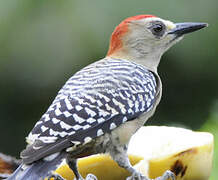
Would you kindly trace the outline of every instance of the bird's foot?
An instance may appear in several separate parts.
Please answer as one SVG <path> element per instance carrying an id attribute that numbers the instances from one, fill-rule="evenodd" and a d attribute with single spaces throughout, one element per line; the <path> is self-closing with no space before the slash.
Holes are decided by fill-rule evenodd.
<path id="1" fill-rule="evenodd" d="M 174 173 L 168 170 L 163 174 L 163 175 L 154 179 L 155 180 L 166 180 L 170 179 L 172 180 L 176 180 Z M 148 178 L 140 173 L 136 171 L 136 172 L 133 173 L 132 176 L 126 178 L 126 180 L 152 180 Z"/>
<path id="2" fill-rule="evenodd" d="M 155 180 L 166 180 L 171 179 L 172 180 L 176 180 L 175 174 L 169 170 L 165 171 L 165 173 L 161 176 L 156 178 Z"/>
<path id="3" fill-rule="evenodd" d="M 48 176 L 48 180 L 67 180 L 65 179 L 60 175 L 55 173 L 54 173 L 52 173 L 52 174 Z M 88 174 L 85 179 L 84 179 L 81 177 L 78 179 L 74 178 L 74 180 L 94 180 L 98 180 L 96 176 L 92 174 Z"/>
<path id="4" fill-rule="evenodd" d="M 48 176 L 48 180 L 65 180 L 61 175 L 54 173 L 52 173 L 52 174 Z"/>
<path id="5" fill-rule="evenodd" d="M 89 174 L 87 175 L 85 180 L 97 180 L 97 177 L 96 176 L 92 174 Z"/>
<path id="6" fill-rule="evenodd" d="M 136 172 L 133 172 L 131 176 L 126 178 L 126 180 L 148 180 L 150 179 L 146 178 L 147 177 L 143 175 L 139 172 L 135 171 Z"/>
<path id="7" fill-rule="evenodd" d="M 92 174 L 88 174 L 85 179 L 82 178 L 82 176 L 79 177 L 79 179 L 74 178 L 74 180 L 93 180 L 97 180 L 97 177 L 96 176 Z"/>

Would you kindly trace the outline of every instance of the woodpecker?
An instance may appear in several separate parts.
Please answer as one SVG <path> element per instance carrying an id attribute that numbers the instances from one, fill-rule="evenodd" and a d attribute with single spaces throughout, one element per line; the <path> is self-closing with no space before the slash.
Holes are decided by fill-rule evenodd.
<path id="1" fill-rule="evenodd" d="M 36 180 L 46 177 L 65 159 L 68 165 L 73 171 L 77 180 L 84 180 L 77 169 L 77 158 L 83 157 L 98 153 L 108 153 L 119 166 L 129 171 L 131 175 L 127 180 L 143 180 L 147 178 L 133 168 L 129 161 L 127 154 L 128 143 L 131 137 L 154 113 L 156 108 L 160 101 L 162 93 L 162 87 L 161 80 L 157 72 L 157 68 L 162 54 L 174 44 L 182 39 L 184 34 L 198 30 L 207 26 L 207 23 L 174 23 L 170 21 L 162 19 L 153 15 L 137 15 L 126 19 L 117 26 L 112 34 L 109 49 L 105 58 L 85 67 L 76 73 L 69 79 L 58 93 L 56 97 L 46 112 L 36 124 L 27 137 L 27 148 L 21 152 L 22 163 L 12 175 L 7 179 L 26 180 Z M 166 180 L 171 177 L 174 180 L 173 174 L 168 170 L 163 176 L 156 179 L 161 180 Z M 86 179 L 96 179 L 95 175 L 88 175 Z"/>

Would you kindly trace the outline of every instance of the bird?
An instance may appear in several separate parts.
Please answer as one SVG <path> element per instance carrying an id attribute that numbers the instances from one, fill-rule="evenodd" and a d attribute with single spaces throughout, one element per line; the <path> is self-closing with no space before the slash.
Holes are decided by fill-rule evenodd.
<path id="1" fill-rule="evenodd" d="M 208 26 L 207 23 L 197 22 L 174 23 L 170 21 L 158 17 L 154 15 L 143 14 L 126 18 L 115 28 L 111 36 L 108 51 L 105 57 L 83 68 L 68 79 L 60 90 L 48 109 L 36 123 L 32 130 L 26 138 L 27 145 L 20 155 L 22 163 L 12 175 L 7 180 L 34 180 L 47 177 L 54 177 L 57 179 L 62 179 L 58 175 L 50 174 L 64 159 L 75 175 L 76 180 L 84 180 L 77 168 L 77 159 L 86 156 L 99 153 L 108 153 L 117 164 L 131 173 L 131 176 L 126 179 L 131 180 L 145 180 L 149 179 L 134 169 L 129 160 L 127 155 L 128 143 L 131 137 L 154 113 L 161 99 L 162 93 L 162 85 L 160 77 L 157 70 L 161 57 L 169 48 L 182 39 L 184 35 L 198 30 Z M 163 176 L 156 178 L 159 180 L 175 179 L 172 171 L 166 171 Z M 97 179 L 95 175 L 90 174 L 84 179 L 89 180 Z"/>

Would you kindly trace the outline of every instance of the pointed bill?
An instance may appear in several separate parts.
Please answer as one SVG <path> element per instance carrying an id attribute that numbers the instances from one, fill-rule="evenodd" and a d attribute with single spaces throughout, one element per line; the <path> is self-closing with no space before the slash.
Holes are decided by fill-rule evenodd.
<path id="1" fill-rule="evenodd" d="M 174 34 L 178 36 L 182 36 L 182 35 L 196 31 L 208 26 L 208 24 L 206 23 L 202 23 L 190 22 L 186 22 L 184 23 L 178 23 L 174 24 L 176 25 L 176 27 L 172 29 L 172 30 L 167 33 L 170 34 Z"/>

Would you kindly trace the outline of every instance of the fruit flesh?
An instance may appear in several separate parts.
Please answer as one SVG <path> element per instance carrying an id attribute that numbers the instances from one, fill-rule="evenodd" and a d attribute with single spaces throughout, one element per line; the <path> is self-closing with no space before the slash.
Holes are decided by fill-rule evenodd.
<path id="1" fill-rule="evenodd" d="M 109 155 L 105 155 L 101 154 L 102 155 L 96 155 L 90 156 L 86 158 L 81 158 L 78 162 L 79 171 L 84 178 L 87 174 L 91 173 L 95 175 L 98 179 L 99 180 L 119 180 L 124 179 L 129 176 L 130 176 L 130 173 L 124 169 L 119 167 L 116 162 L 115 162 L 111 159 Z M 62 176 L 64 178 L 68 180 L 72 180 L 74 179 L 74 175 L 72 171 L 70 170 L 66 164 L 64 164 L 55 171 Z M 129 157 L 132 165 L 136 165 L 139 161 L 143 159 L 142 157 L 132 156 L 130 155 Z"/>
<path id="2" fill-rule="evenodd" d="M 148 126 L 140 129 L 133 137 L 130 142 L 128 151 L 130 160 L 135 169 L 136 169 L 149 178 L 155 178 L 161 176 L 166 170 L 170 170 L 175 173 L 177 180 L 208 180 L 212 169 L 213 149 L 213 135 L 209 133 L 199 132 L 193 132 L 193 131 L 181 128 L 169 127 Z M 125 180 L 130 174 L 125 170 L 117 165 L 108 155 L 99 154 L 79 159 L 78 164 L 79 170 L 84 178 L 89 172 L 97 176 L 98 180 Z M 67 180 L 73 180 L 73 173 L 65 163 L 55 171 Z"/>

